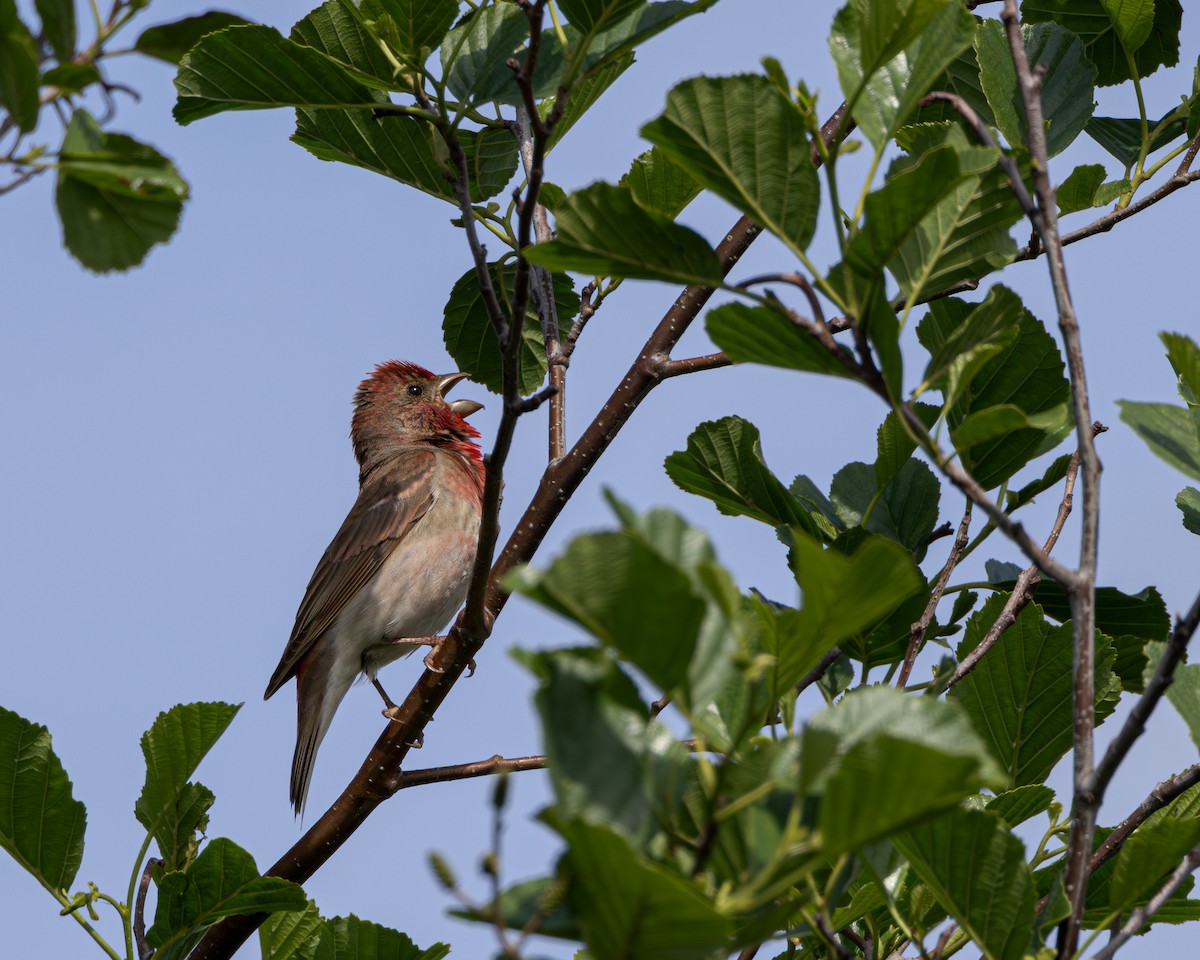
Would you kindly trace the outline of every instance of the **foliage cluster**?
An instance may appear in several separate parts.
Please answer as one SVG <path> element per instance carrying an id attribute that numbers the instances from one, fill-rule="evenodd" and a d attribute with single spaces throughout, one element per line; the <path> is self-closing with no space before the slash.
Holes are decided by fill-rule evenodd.
<path id="1" fill-rule="evenodd" d="M 621 180 L 566 193 L 544 178 L 552 151 L 632 62 L 635 47 L 716 0 L 327 0 L 284 35 L 264 25 L 208 26 L 178 63 L 176 119 L 185 125 L 228 110 L 294 108 L 296 143 L 319 158 L 367 169 L 452 204 L 474 261 L 448 295 L 443 327 L 449 354 L 503 400 L 504 416 L 489 462 L 487 513 L 471 595 L 447 645 L 443 673 L 423 676 L 379 749 L 396 763 L 487 637 L 509 594 L 518 593 L 580 626 L 596 644 L 519 654 L 536 679 L 545 746 L 545 764 L 555 797 L 541 817 L 563 841 L 555 871 L 460 913 L 496 927 L 505 956 L 519 956 L 530 932 L 580 942 L 587 958 L 751 956 L 773 942 L 785 957 L 947 956 L 969 947 L 991 960 L 1078 955 L 1112 929 L 1105 957 L 1152 924 L 1200 920 L 1190 874 L 1200 861 L 1200 764 L 1167 780 L 1119 824 L 1096 828 L 1104 789 L 1164 694 L 1200 740 L 1200 666 L 1181 664 L 1200 606 L 1174 626 L 1156 589 L 1132 595 L 1094 583 L 1097 467 L 1079 337 L 1060 253 L 1191 183 L 1200 140 L 1200 93 L 1194 85 L 1156 121 L 1141 95 L 1141 79 L 1178 59 L 1178 1 L 1031 0 L 986 19 L 956 0 L 853 0 L 835 16 L 829 43 L 845 99 L 823 124 L 815 96 L 770 59 L 759 74 L 684 80 L 642 133 L 650 145 Z M 84 915 L 104 900 L 124 919 L 127 955 L 226 957 L 261 918 L 264 957 L 442 957 L 355 918 L 323 920 L 298 886 L 320 863 L 302 853 L 384 799 L 356 781 L 297 849 L 261 878 L 248 854 L 224 838 L 201 844 L 212 794 L 189 778 L 234 713 L 224 704 L 190 704 L 165 713 L 143 739 L 148 777 L 135 811 L 146 833 L 125 900 L 73 888 L 85 821 L 43 727 L 0 713 L 0 841 L 97 940 Z M 736 416 L 700 424 L 664 467 L 679 488 L 777 531 L 802 600 L 796 608 L 740 589 L 703 532 L 666 509 L 640 515 L 612 496 L 615 530 L 579 536 L 541 569 L 526 565 L 566 499 L 643 397 L 661 381 L 732 363 L 752 363 L 856 381 L 881 400 L 875 462 L 846 464 L 826 491 L 805 475 L 786 483 L 766 465 L 757 427 Z M 567 449 L 562 412 L 567 363 L 593 314 L 630 279 L 686 286 L 594 423 Z M 1184 406 L 1126 402 L 1121 416 L 1165 459 L 1200 480 L 1200 349 L 1186 335 L 1163 335 Z M 521 416 L 547 403 L 551 454 L 543 484 L 492 567 L 504 457 Z M 62 181 L 126 198 L 135 149 L 75 109 L 56 163 Z M 49 2 L 39 4 L 47 49 L 7 21 L 2 41 L 29 54 L 0 84 L 10 126 L 32 132 L 39 83 L 66 104 L 74 90 L 38 70 L 48 48 L 62 65 L 73 45 L 50 31 Z M 1011 289 L 993 283 L 976 299 L 960 299 L 1010 262 L 1048 258 L 1065 350 Z M 743 217 L 717 249 L 677 218 L 702 190 L 729 201 Z M 955 566 L 998 532 L 1025 554 L 1023 565 L 990 562 L 986 584 L 955 583 Z M 732 283 L 725 276 L 760 231 L 775 236 L 789 259 L 777 273 Z M 1052 189 L 1047 163 L 1086 133 L 1114 157 L 1117 167 L 1079 166 Z M 703 318 L 716 354 L 673 360 L 670 350 L 716 289 L 731 296 Z M 1126 83 L 1138 93 L 1138 118 L 1093 117 L 1094 88 Z M 1077 568 L 1052 555 L 1081 486 L 1083 547 Z M 1061 502 L 1056 523 L 1036 542 L 1018 516 L 1039 495 Z M 1091 734 L 1127 697 L 1137 705 L 1098 763 Z M 807 254 L 824 205 L 841 258 L 824 268 Z M 865 181 L 851 184 L 839 162 L 856 128 L 872 161 Z M 1061 798 L 1044 781 L 1071 752 L 1076 792 Z M 1200 491 L 1188 486 L 1178 497 L 1186 526 L 1200 533 Z M 1059 234 L 1058 217 L 1113 205 L 1075 233 Z M 681 742 L 657 716 L 668 700 L 691 734 Z M 910 680 L 925 646 L 941 647 L 930 679 Z M 148 886 L 158 887 L 152 923 L 143 931 L 140 909 Z M 90 243 L 114 250 L 118 239 L 101 218 Z M 1024 248 L 1010 234 L 1027 217 L 1036 233 Z M 944 492 L 962 501 L 942 524 Z M 504 252 L 488 260 L 481 233 Z"/>

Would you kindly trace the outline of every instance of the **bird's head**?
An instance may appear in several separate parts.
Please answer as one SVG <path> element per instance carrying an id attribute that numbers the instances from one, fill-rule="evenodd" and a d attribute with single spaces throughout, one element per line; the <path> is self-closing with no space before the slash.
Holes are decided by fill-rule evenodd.
<path id="1" fill-rule="evenodd" d="M 482 404 L 466 399 L 447 401 L 446 394 L 469 374 L 458 372 L 438 376 L 418 365 L 409 362 L 392 360 L 379 364 L 367 379 L 360 384 L 355 394 L 351 434 L 356 456 L 360 464 L 398 448 L 415 444 L 445 445 L 459 450 L 472 459 L 479 460 L 479 449 L 472 441 L 481 434 L 464 419 L 482 408 Z"/>

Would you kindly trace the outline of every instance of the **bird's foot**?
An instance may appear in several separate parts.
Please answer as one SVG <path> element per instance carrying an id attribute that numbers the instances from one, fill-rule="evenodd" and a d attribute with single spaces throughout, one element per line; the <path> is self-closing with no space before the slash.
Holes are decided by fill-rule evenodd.
<path id="1" fill-rule="evenodd" d="M 436 659 L 441 648 L 449 637 L 443 635 L 439 636 L 415 637 L 409 638 L 392 638 L 385 642 L 392 644 L 414 646 L 428 646 L 432 649 L 423 659 L 424 666 L 432 672 L 440 674 L 445 673 L 445 669 L 438 665 Z M 471 659 L 467 663 L 468 677 L 473 676 L 476 668 L 475 660 Z"/>

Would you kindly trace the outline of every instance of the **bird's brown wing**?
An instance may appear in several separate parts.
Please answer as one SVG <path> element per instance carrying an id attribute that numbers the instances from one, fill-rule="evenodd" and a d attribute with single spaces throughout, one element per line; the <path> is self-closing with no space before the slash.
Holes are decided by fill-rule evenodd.
<path id="1" fill-rule="evenodd" d="M 300 661 L 356 594 L 376 573 L 402 537 L 428 510 L 433 500 L 431 483 L 435 468 L 437 453 L 430 449 L 415 449 L 402 455 L 385 477 L 369 482 L 360 489 L 359 497 L 315 569 L 299 608 L 291 636 L 264 695 L 267 699 L 293 676 Z"/>

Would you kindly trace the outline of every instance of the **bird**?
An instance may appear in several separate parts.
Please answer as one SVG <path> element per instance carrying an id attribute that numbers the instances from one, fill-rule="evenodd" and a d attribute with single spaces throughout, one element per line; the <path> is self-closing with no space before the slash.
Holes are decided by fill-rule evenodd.
<path id="1" fill-rule="evenodd" d="M 263 696 L 267 700 L 294 676 L 296 680 L 297 736 L 290 779 L 290 798 L 297 817 L 304 811 L 316 753 L 346 692 L 361 673 L 371 680 L 389 709 L 396 709 L 376 677 L 381 667 L 412 652 L 418 645 L 437 645 L 439 633 L 465 600 L 475 556 L 482 508 L 485 467 L 477 440 L 481 434 L 464 419 L 483 407 L 473 400 L 446 401 L 448 391 L 469 375 L 460 371 L 439 376 L 412 362 L 392 360 L 379 364 L 356 390 L 350 435 L 359 470 L 359 491 L 356 501 L 311 576 L 286 646 Z"/>

